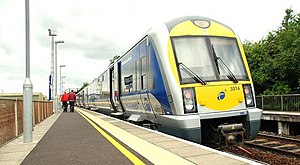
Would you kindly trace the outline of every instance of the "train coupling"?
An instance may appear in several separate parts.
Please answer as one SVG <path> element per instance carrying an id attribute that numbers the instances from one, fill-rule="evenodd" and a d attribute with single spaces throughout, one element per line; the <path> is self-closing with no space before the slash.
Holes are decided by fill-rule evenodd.
<path id="1" fill-rule="evenodd" d="M 245 129 L 243 128 L 243 124 L 239 123 L 241 124 L 225 124 L 219 125 L 217 130 L 221 133 L 224 138 L 225 146 L 239 145 L 243 143 L 244 141 L 244 135 Z"/>

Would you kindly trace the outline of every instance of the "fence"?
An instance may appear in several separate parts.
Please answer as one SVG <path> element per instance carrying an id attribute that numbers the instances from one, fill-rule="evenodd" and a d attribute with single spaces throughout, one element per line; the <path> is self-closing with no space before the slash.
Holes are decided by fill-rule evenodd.
<path id="1" fill-rule="evenodd" d="M 0 98 L 0 147 L 4 144 L 13 139 L 19 136 L 23 133 L 23 102 L 22 100 L 14 99 L 6 98 L 8 99 Z M 45 119 L 53 114 L 53 106 L 52 102 L 46 101 L 33 101 L 33 127 L 34 125 L 41 122 Z"/>
<path id="2" fill-rule="evenodd" d="M 256 103 L 257 107 L 262 109 L 264 110 L 283 111 L 296 111 L 300 112 L 300 94 L 291 94 L 287 95 L 270 95 L 260 96 L 256 96 Z"/>

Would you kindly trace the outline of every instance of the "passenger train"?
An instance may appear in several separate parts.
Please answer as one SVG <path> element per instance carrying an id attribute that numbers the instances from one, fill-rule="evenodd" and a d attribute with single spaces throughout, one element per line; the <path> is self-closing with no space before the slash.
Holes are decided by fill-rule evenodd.
<path id="1" fill-rule="evenodd" d="M 110 112 L 111 115 L 121 115 L 128 121 L 139 123 L 146 123 L 159 131 L 198 143 L 210 142 L 220 145 L 233 145 L 243 143 L 245 139 L 255 139 L 260 128 L 262 110 L 255 107 L 255 97 L 253 83 L 241 41 L 229 26 L 209 18 L 197 16 L 184 16 L 158 25 L 152 28 L 124 54 L 111 63 L 105 71 L 89 85 L 77 93 L 77 104 L 84 107 L 100 111 Z"/>

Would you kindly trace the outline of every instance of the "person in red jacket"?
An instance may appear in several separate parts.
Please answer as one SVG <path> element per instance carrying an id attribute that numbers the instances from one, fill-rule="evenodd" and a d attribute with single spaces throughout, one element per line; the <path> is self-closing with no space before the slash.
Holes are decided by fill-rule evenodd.
<path id="1" fill-rule="evenodd" d="M 65 91 L 61 98 L 61 100 L 63 108 L 63 112 L 67 112 L 68 103 L 69 97 L 69 96 Z"/>
<path id="2" fill-rule="evenodd" d="M 76 95 L 72 89 L 71 92 L 69 94 L 69 100 L 70 108 L 70 112 L 74 112 L 74 104 L 76 100 Z"/>

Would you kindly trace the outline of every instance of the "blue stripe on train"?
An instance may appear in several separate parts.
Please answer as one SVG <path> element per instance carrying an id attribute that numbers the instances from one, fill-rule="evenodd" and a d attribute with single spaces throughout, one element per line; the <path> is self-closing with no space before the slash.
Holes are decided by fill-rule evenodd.
<path id="1" fill-rule="evenodd" d="M 159 66 L 156 54 L 153 47 L 152 42 L 150 42 L 149 51 L 150 64 L 151 66 L 150 68 L 152 69 L 153 77 L 154 88 L 149 90 L 149 91 L 162 105 L 164 114 L 171 115 L 172 113 L 168 99 L 166 92 L 165 86 L 164 85 L 162 75 Z"/>
<path id="2" fill-rule="evenodd" d="M 149 50 L 149 54 L 150 68 L 153 74 L 153 80 L 154 86 L 153 84 L 153 89 L 150 89 L 149 92 L 150 93 L 161 103 L 163 111 L 164 114 L 171 115 L 172 113 L 168 99 L 162 77 L 158 62 L 156 54 L 153 47 L 152 42 L 150 42 Z M 122 94 L 119 96 L 132 96 L 137 95 L 144 94 L 147 92 L 145 91 L 133 91 L 126 94 Z M 136 60 L 137 57 L 135 55 L 131 60 Z M 119 63 L 119 69 L 121 69 L 121 63 Z"/>

